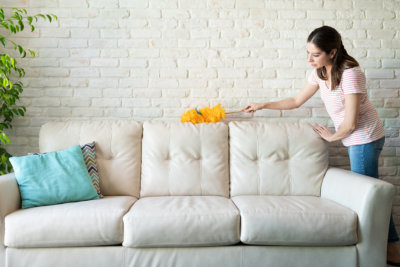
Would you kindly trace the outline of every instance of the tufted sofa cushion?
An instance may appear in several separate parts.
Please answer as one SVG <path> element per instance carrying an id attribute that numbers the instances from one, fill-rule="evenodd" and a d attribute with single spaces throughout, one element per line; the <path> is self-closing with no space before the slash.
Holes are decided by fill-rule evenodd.
<path id="1" fill-rule="evenodd" d="M 244 122 L 231 122 L 229 126 L 230 134 L 230 152 L 231 196 L 246 195 L 301 195 L 320 196 L 321 183 L 328 167 L 328 151 L 325 143 L 313 130 L 310 124 L 292 123 Z"/>
<path id="2" fill-rule="evenodd" d="M 140 187 L 141 145 L 142 133 L 142 124 L 138 122 L 125 120 L 109 120 L 105 121 L 81 121 L 49 122 L 41 127 L 39 139 L 40 152 L 49 152 L 64 149 L 70 146 L 80 144 L 84 144 L 95 141 L 96 145 L 96 157 L 100 179 L 101 192 L 106 196 L 110 196 L 121 195 L 139 197 Z"/>
<path id="3" fill-rule="evenodd" d="M 207 195 L 222 196 L 229 197 L 229 191 L 228 137 L 228 127 L 225 123 L 207 124 L 178 123 L 159 121 L 146 121 L 143 125 L 143 141 L 141 193 L 141 197 L 156 196 L 177 196 L 181 195 L 192 196 L 203 196 Z"/>

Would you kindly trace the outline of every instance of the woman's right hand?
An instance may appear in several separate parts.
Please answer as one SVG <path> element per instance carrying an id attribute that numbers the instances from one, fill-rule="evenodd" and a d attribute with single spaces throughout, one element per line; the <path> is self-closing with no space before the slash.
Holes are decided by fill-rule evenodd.
<path id="1" fill-rule="evenodd" d="M 264 108 L 265 103 L 250 103 L 244 108 L 240 110 L 248 113 L 252 113 L 256 111 Z"/>

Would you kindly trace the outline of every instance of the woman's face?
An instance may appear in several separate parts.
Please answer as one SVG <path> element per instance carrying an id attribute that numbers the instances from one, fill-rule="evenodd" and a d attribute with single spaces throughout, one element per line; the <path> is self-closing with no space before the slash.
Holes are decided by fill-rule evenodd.
<path id="1" fill-rule="evenodd" d="M 307 45 L 308 62 L 310 63 L 312 67 L 318 69 L 332 64 L 331 60 L 332 56 L 321 50 L 311 42 L 308 42 Z"/>

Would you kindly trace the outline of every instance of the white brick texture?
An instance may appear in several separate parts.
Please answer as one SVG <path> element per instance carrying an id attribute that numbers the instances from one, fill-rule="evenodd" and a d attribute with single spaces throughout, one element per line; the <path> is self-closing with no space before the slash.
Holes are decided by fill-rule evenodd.
<path id="1" fill-rule="evenodd" d="M 230 110 L 240 109 L 250 101 L 271 101 L 293 96 L 303 87 L 310 70 L 306 56 L 306 37 L 314 28 L 324 25 L 334 26 L 342 35 L 345 47 L 360 63 L 366 75 L 370 99 L 377 109 L 386 129 L 387 142 L 382 153 L 380 170 L 381 178 L 395 184 L 398 194 L 394 202 L 394 215 L 396 223 L 400 225 L 400 116 L 400 48 L 399 33 L 400 17 L 398 0 L 185 0 L 34 0 L 14 1 L 2 1 L 2 7 L 24 7 L 32 14 L 40 12 L 56 14 L 60 19 L 52 24 L 40 22 L 34 32 L 27 31 L 10 37 L 16 42 L 37 52 L 37 58 L 16 59 L 28 72 L 23 80 L 24 86 L 21 103 L 27 106 L 26 117 L 16 119 L 11 135 L 10 151 L 19 155 L 37 151 L 38 132 L 41 124 L 51 120 L 78 119 L 128 118 L 137 120 L 158 119 L 178 120 L 179 116 L 189 108 L 220 103 Z M 234 115 L 230 119 L 293 121 L 304 121 L 333 126 L 318 95 L 297 110 L 285 111 L 264 110 L 251 115 L 246 114 Z M 349 169 L 347 152 L 340 142 L 330 145 L 331 165 Z"/>

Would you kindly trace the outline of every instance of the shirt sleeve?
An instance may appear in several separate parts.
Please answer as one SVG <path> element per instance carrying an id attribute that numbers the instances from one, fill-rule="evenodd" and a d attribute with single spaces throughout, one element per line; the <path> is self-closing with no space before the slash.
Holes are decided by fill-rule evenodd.
<path id="1" fill-rule="evenodd" d="M 308 77 L 308 82 L 313 85 L 317 85 L 319 84 L 318 82 L 316 70 L 315 68 L 310 74 Z"/>
<path id="2" fill-rule="evenodd" d="M 344 94 L 356 94 L 358 93 L 363 94 L 367 93 L 366 87 L 365 84 L 365 76 L 361 70 L 357 67 L 354 68 L 348 69 L 347 69 L 343 71 L 341 82 L 342 89 Z"/>

